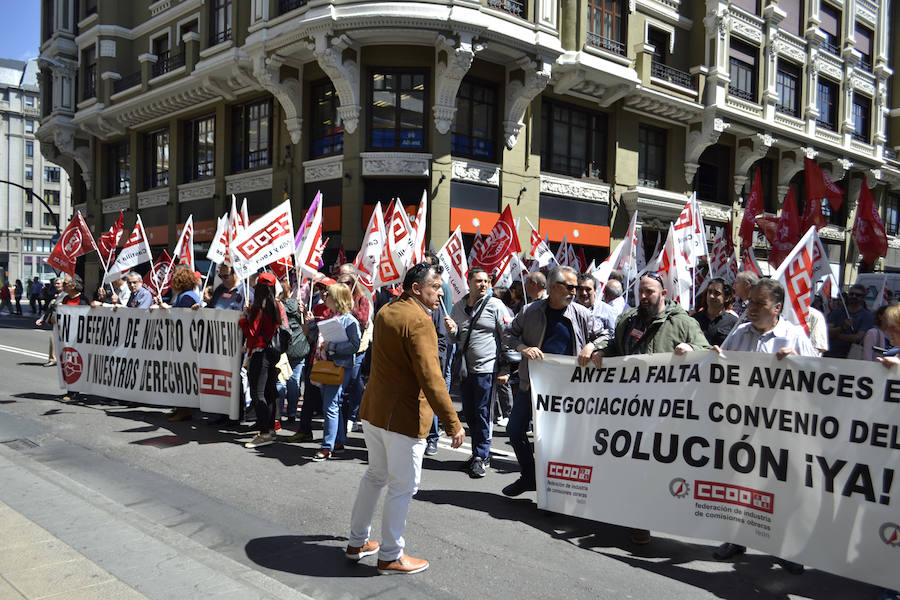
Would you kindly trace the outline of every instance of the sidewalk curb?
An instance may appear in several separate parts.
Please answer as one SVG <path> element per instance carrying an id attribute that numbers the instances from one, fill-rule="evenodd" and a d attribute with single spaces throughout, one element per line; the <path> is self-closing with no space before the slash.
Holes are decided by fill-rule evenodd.
<path id="1" fill-rule="evenodd" d="M 163 525 L 154 523 L 128 507 L 118 504 L 109 498 L 46 466 L 19 452 L 0 446 L 0 465 L 6 461 L 13 467 L 21 469 L 70 495 L 77 497 L 91 506 L 109 515 L 110 520 L 121 522 L 156 540 L 183 555 L 218 573 L 244 587 L 248 587 L 257 592 L 263 597 L 281 600 L 316 600 L 292 588 L 267 575 L 217 552 Z M 27 512 L 5 500 L 6 504 L 27 518 L 44 527 L 39 518 L 35 518 Z M 88 556 L 92 560 L 104 568 L 103 564 Z M 114 571 L 109 571 L 113 576 L 119 577 Z"/>

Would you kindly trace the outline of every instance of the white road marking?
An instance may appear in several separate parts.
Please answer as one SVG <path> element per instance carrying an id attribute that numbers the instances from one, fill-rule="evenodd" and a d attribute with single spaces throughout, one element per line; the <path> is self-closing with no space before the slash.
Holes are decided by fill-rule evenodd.
<path id="1" fill-rule="evenodd" d="M 33 358 L 43 359 L 47 359 L 47 352 L 42 353 L 14 347 L 2 345 L 0 345 L 0 351 L 4 351 L 16 354 L 22 355 Z"/>

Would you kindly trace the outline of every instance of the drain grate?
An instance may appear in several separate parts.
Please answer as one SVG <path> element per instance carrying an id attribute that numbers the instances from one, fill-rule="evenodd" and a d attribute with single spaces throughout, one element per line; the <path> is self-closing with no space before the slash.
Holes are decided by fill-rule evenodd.
<path id="1" fill-rule="evenodd" d="M 30 449 L 38 446 L 37 443 L 29 439 L 23 438 L 19 438 L 21 439 L 16 439 L 0 442 L 5 445 L 14 450 L 21 451 Z"/>

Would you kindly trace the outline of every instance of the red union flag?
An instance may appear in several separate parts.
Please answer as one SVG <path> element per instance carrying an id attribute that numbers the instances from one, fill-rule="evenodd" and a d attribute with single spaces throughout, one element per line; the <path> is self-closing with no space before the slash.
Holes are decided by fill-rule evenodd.
<path id="1" fill-rule="evenodd" d="M 754 251 L 752 247 L 743 250 L 740 271 L 744 272 L 748 271 L 754 273 L 759 277 L 763 276 L 761 268 L 756 259 Z"/>
<path id="2" fill-rule="evenodd" d="M 529 253 L 530 257 L 534 259 L 540 267 L 544 267 L 555 261 L 555 257 L 549 247 L 532 225 L 532 230 L 530 238 L 531 248 Z"/>
<path id="3" fill-rule="evenodd" d="M 279 280 L 286 278 L 293 268 L 293 261 L 291 256 L 287 256 L 276 261 L 267 266 L 269 267 Z"/>
<path id="4" fill-rule="evenodd" d="M 172 269 L 172 259 L 164 249 L 162 253 L 154 262 L 149 272 L 143 277 L 144 283 L 154 298 L 160 297 L 170 290 L 174 273 L 174 269 Z"/>
<path id="5" fill-rule="evenodd" d="M 781 316 L 790 322 L 803 327 L 809 335 L 809 329 L 806 321 L 813 292 L 816 250 L 818 239 L 815 227 L 810 228 L 771 277 L 781 283 L 785 289 L 785 300 Z"/>
<path id="6" fill-rule="evenodd" d="M 107 283 L 119 278 L 130 269 L 138 265 L 152 260 L 148 239 L 142 224 L 141 215 L 137 215 L 135 226 L 127 241 L 117 256 L 115 261 L 104 278 L 103 283 Z"/>
<path id="7" fill-rule="evenodd" d="M 266 213 L 249 226 L 244 228 L 232 242 L 232 255 L 235 269 L 241 277 L 245 277 L 263 267 L 277 260 L 290 255 L 293 250 L 293 228 L 290 201 L 286 200 L 282 204 Z"/>
<path id="8" fill-rule="evenodd" d="M 686 203 L 674 225 L 674 230 L 676 237 L 676 245 L 681 248 L 690 265 L 696 265 L 698 256 L 706 255 L 706 242 L 703 222 L 696 199 L 694 194 Z"/>
<path id="9" fill-rule="evenodd" d="M 186 265 L 193 271 L 195 267 L 193 246 L 194 240 L 194 231 L 192 215 L 190 215 L 183 228 L 180 236 L 173 252 L 174 257 L 178 259 L 179 264 Z"/>
<path id="10" fill-rule="evenodd" d="M 459 225 L 441 249 L 437 253 L 438 260 L 443 268 L 442 278 L 451 287 L 453 304 L 463 298 L 468 292 L 467 278 L 468 270 L 466 257 L 461 230 Z"/>
<path id="11" fill-rule="evenodd" d="M 425 254 L 425 241 L 427 218 L 427 193 L 423 191 L 422 197 L 414 220 L 412 224 L 413 236 L 413 254 L 411 264 L 413 265 L 423 261 Z"/>
<path id="12" fill-rule="evenodd" d="M 871 264 L 880 257 L 884 257 L 887 252 L 887 240 L 884 227 L 870 191 L 864 180 L 860 189 L 859 201 L 856 218 L 853 229 L 854 237 L 861 256 L 865 262 Z"/>
<path id="13" fill-rule="evenodd" d="M 124 211 L 120 211 L 120 214 L 116 222 L 111 226 L 109 230 L 98 237 L 97 242 L 98 252 L 104 265 L 108 265 L 113 256 L 124 229 Z"/>
<path id="14" fill-rule="evenodd" d="M 495 278 L 504 273 L 509 265 L 510 255 L 521 251 L 515 224 L 512 217 L 510 206 L 507 205 L 479 252 L 473 257 L 472 266 L 480 266 Z"/>
<path id="15" fill-rule="evenodd" d="M 386 223 L 386 237 L 376 275 L 376 287 L 401 283 L 411 263 L 413 252 L 413 233 L 407 215 L 401 203 L 398 198 L 392 204 L 392 209 Z"/>
<path id="16" fill-rule="evenodd" d="M 45 262 L 55 269 L 71 275 L 75 272 L 76 261 L 78 257 L 96 249 L 93 237 L 80 211 L 76 211 L 75 215 L 72 219 L 48 257 Z"/>
<path id="17" fill-rule="evenodd" d="M 379 261 L 385 241 L 385 232 L 382 209 L 378 201 L 373 211 L 361 246 L 353 263 L 357 271 L 357 281 L 370 296 L 374 291 L 374 283 Z"/>
<path id="18" fill-rule="evenodd" d="M 760 169 L 757 168 L 752 186 L 745 203 L 743 218 L 740 226 L 739 233 L 742 248 L 750 247 L 753 241 L 753 233 L 756 216 L 764 212 L 764 203 Z"/>

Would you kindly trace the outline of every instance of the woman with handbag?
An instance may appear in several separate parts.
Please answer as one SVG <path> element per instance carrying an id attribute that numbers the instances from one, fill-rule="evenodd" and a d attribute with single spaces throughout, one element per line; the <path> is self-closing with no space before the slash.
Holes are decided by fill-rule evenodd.
<path id="1" fill-rule="evenodd" d="M 249 356 L 248 377 L 251 397 L 256 409 L 258 433 L 245 447 L 255 448 L 271 444 L 275 441 L 276 435 L 274 431 L 275 406 L 278 396 L 276 385 L 276 366 L 280 358 L 281 352 L 270 349 L 270 342 L 278 337 L 280 325 L 287 326 L 287 320 L 283 306 L 275 298 L 274 289 L 276 278 L 272 273 L 263 273 L 258 276 L 254 291 L 254 301 L 238 322 L 246 338 L 246 349 Z"/>
<path id="2" fill-rule="evenodd" d="M 354 356 L 354 360 L 348 382 L 343 391 L 342 414 L 346 421 L 347 433 L 359 426 L 360 428 L 358 415 L 364 389 L 364 383 L 361 368 L 372 338 L 372 315 L 371 304 L 362 287 L 357 285 L 355 275 L 348 273 L 338 276 L 338 282 L 350 288 L 352 296 L 353 307 L 351 311 L 360 326 L 361 332 L 361 341 L 358 349 Z"/>
<path id="3" fill-rule="evenodd" d="M 360 344 L 360 326 L 351 311 L 353 307 L 350 288 L 342 284 L 333 284 L 328 286 L 325 302 L 343 328 L 347 339 L 339 342 L 324 341 L 319 349 L 324 351 L 326 359 L 314 361 L 310 378 L 312 382 L 321 384 L 324 421 L 322 446 L 312 459 L 317 462 L 329 459 L 333 453 L 342 451 L 346 435 L 346 420 L 341 414 L 341 402 L 342 390 L 349 383 L 355 356 Z M 318 325 L 311 315 L 307 315 L 308 329 L 313 339 L 318 339 Z"/>

